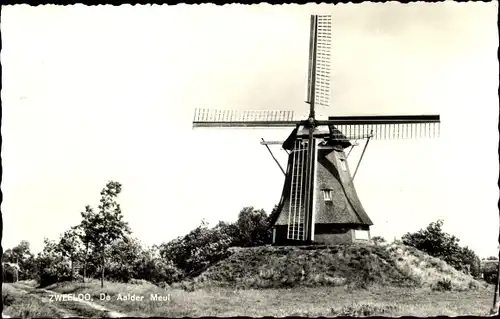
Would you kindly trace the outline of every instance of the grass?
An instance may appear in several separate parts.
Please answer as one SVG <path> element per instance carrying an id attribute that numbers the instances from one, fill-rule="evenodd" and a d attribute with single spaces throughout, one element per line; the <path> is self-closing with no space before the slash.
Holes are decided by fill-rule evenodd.
<path id="1" fill-rule="evenodd" d="M 210 316 L 248 316 L 252 317 L 273 316 L 279 317 L 290 316 L 431 316 L 488 315 L 493 295 L 493 287 L 456 270 L 442 261 L 410 247 L 395 244 L 378 246 L 358 244 L 345 246 L 265 247 L 234 249 L 231 256 L 211 267 L 201 275 L 191 280 L 175 284 L 163 289 L 145 281 L 136 281 L 132 284 L 105 282 L 104 288 L 100 288 L 100 280 L 91 280 L 86 283 L 67 282 L 54 284 L 45 288 L 58 293 L 90 294 L 94 302 L 112 310 L 131 316 L 187 317 Z M 120 296 L 143 296 L 142 301 L 118 300 Z M 150 295 L 170 296 L 168 300 L 162 301 L 151 300 Z M 70 308 L 79 314 L 85 310 Z M 107 300 L 100 300 L 101 295 L 109 296 Z"/>
<path id="2" fill-rule="evenodd" d="M 491 303 L 493 289 L 481 289 L 465 291 L 434 291 L 430 288 L 388 287 L 373 285 L 365 289 L 349 289 L 345 287 L 324 286 L 320 287 L 303 287 L 268 289 L 237 289 L 226 287 L 207 287 L 192 291 L 177 289 L 164 290 L 151 284 L 140 285 L 106 282 L 103 290 L 97 280 L 86 284 L 78 283 L 57 284 L 50 288 L 59 292 L 90 293 L 97 297 L 103 291 L 112 298 L 108 301 L 95 301 L 108 308 L 132 316 L 196 317 L 201 316 L 248 316 L 252 317 L 273 316 L 356 316 L 363 315 L 402 316 L 406 315 L 417 316 L 432 316 L 443 315 L 447 316 L 470 315 L 484 316 L 488 314 Z M 117 301 L 117 295 L 126 293 L 145 296 L 143 301 Z M 170 301 L 156 302 L 149 300 L 150 293 L 170 294 Z"/>
<path id="3" fill-rule="evenodd" d="M 3 313 L 11 317 L 32 318 L 50 318 L 57 317 L 59 313 L 56 308 L 49 304 L 24 291 L 14 288 L 11 284 L 3 283 L 2 286 L 2 291 Z"/>
<path id="4" fill-rule="evenodd" d="M 141 316 L 145 314 L 152 314 L 174 316 L 188 316 L 186 310 L 175 306 L 175 303 L 167 300 L 163 301 L 159 301 L 151 300 L 150 295 L 168 296 L 171 292 L 146 282 L 142 284 L 130 284 L 114 282 L 105 282 L 104 288 L 101 288 L 99 280 L 91 279 L 85 283 L 65 282 L 51 285 L 45 288 L 61 294 L 69 293 L 82 294 L 86 293 L 90 294 L 94 302 L 114 311 L 127 314 L 133 316 Z M 139 301 L 123 300 L 119 300 L 119 296 L 125 297 L 128 296 L 141 296 L 144 298 Z M 110 297 L 108 299 L 101 300 L 102 295 Z"/>
<path id="5" fill-rule="evenodd" d="M 461 291 L 472 290 L 486 287 L 488 285 L 483 282 L 476 280 L 470 276 L 458 271 L 439 258 L 432 257 L 424 253 L 413 247 L 393 244 L 385 247 L 395 265 L 404 275 L 419 283 L 420 287 L 429 287 L 435 290 L 450 290 Z"/>
<path id="6" fill-rule="evenodd" d="M 173 285 L 175 287 L 191 290 L 208 286 L 224 286 L 240 288 L 283 288 L 301 286 L 347 286 L 353 289 L 366 288 L 372 285 L 384 285 L 388 286 L 432 288 L 438 290 L 451 290 L 462 291 L 478 289 L 485 286 L 470 276 L 456 270 L 441 260 L 430 256 L 413 248 L 402 245 L 388 245 L 378 246 L 363 244 L 327 247 L 323 246 L 291 247 L 259 247 L 233 250 L 233 254 L 226 259 L 211 267 L 204 273 L 193 280 Z"/>

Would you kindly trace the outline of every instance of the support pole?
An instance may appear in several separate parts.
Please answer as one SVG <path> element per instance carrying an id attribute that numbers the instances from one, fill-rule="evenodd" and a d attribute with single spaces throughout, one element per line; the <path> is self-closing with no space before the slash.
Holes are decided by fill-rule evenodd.
<path id="1" fill-rule="evenodd" d="M 352 145 L 351 146 L 351 147 L 346 157 L 346 160 L 348 158 L 353 149 L 355 145 L 354 144 Z M 358 141 L 356 139 L 355 143 Z"/>
<path id="2" fill-rule="evenodd" d="M 500 301 L 499 298 L 500 276 L 500 249 L 499 252 L 499 259 L 497 267 L 497 279 L 495 283 L 495 289 L 493 302 L 493 306 L 491 310 L 491 314 L 493 315 L 497 315 L 499 312 Z"/>
<path id="3" fill-rule="evenodd" d="M 352 179 L 353 181 L 355 177 L 358 170 L 360 164 L 365 152 L 371 137 L 372 137 L 373 130 L 372 132 L 371 130 L 370 136 L 368 138 L 361 155 L 360 160 L 359 160 L 354 173 Z"/>
<path id="4" fill-rule="evenodd" d="M 500 246 L 499 248 L 499 252 L 498 256 L 499 258 L 497 266 L 497 279 L 495 283 L 495 287 L 493 303 L 492 310 L 491 308 L 490 314 L 494 315 L 498 315 L 500 306 L 499 293 L 500 293 L 499 288 L 500 290 Z M 500 245 L 500 229 L 499 232 L 498 242 Z"/>
<path id="5" fill-rule="evenodd" d="M 280 169 L 285 176 L 286 176 L 286 174 L 282 167 L 281 166 L 278 161 L 275 157 L 267 144 L 264 144 L 270 153 L 275 162 L 277 163 Z M 264 139 L 262 138 L 261 138 L 264 143 L 265 143 Z"/>

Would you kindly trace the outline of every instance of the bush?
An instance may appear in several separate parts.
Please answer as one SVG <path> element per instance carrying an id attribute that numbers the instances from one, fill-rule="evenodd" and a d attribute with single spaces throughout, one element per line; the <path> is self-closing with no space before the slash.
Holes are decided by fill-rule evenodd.
<path id="1" fill-rule="evenodd" d="M 175 239 L 160 246 L 160 254 L 163 259 L 172 261 L 173 265 L 182 271 L 186 276 L 191 278 L 197 276 L 207 268 L 221 260 L 227 258 L 230 254 L 229 247 L 241 246 L 243 247 L 260 246 L 270 243 L 269 219 L 264 210 L 256 210 L 252 207 L 245 207 L 239 213 L 238 220 L 234 223 L 219 222 L 218 225 L 212 228 L 208 228 L 205 222 L 184 236 Z"/>
<path id="2" fill-rule="evenodd" d="M 362 304 L 353 303 L 348 305 L 344 305 L 341 309 L 337 310 L 332 308 L 330 313 L 334 316 L 358 317 L 363 316 L 389 315 L 395 311 L 396 311 L 400 308 L 395 305 L 383 305 L 360 303 Z"/>
<path id="3" fill-rule="evenodd" d="M 134 278 L 129 281 L 130 284 L 139 285 L 147 285 L 152 283 L 148 281 L 143 279 L 136 279 Z"/>
<path id="4" fill-rule="evenodd" d="M 10 283 L 15 282 L 19 279 L 18 275 L 19 276 L 18 268 L 14 265 L 12 265 L 8 263 L 2 263 L 3 273 L 3 282 L 8 282 Z"/>
<path id="5" fill-rule="evenodd" d="M 498 263 L 496 262 L 487 262 L 482 265 L 482 269 L 481 269 L 483 277 L 483 278 L 487 283 L 491 284 L 495 284 L 497 279 Z"/>
<path id="6" fill-rule="evenodd" d="M 445 278 L 437 281 L 431 288 L 435 291 L 451 291 L 452 289 L 452 284 L 450 279 L 446 278 Z"/>
<path id="7" fill-rule="evenodd" d="M 381 245 L 387 243 L 387 242 L 384 237 L 379 236 L 375 236 L 371 238 L 371 241 L 376 245 Z"/>
<path id="8" fill-rule="evenodd" d="M 232 242 L 232 238 L 219 226 L 209 229 L 206 224 L 202 224 L 185 236 L 177 238 L 166 244 L 162 244 L 160 248 L 160 254 L 164 260 L 172 261 L 173 265 L 181 270 L 189 277 L 193 277 L 199 274 L 209 266 L 230 255 L 228 249 Z"/>
<path id="9" fill-rule="evenodd" d="M 494 273 L 484 273 L 484 279 L 487 283 L 491 284 L 495 284 L 497 280 L 497 276 L 496 272 Z"/>
<path id="10" fill-rule="evenodd" d="M 9 306 L 14 303 L 15 299 L 15 297 L 9 293 L 4 291 L 2 291 L 2 303 L 3 307 L 5 307 Z"/>
<path id="11" fill-rule="evenodd" d="M 423 229 L 415 233 L 407 233 L 402 238 L 402 243 L 405 245 L 414 247 L 434 257 L 440 258 L 453 267 L 458 270 L 471 275 L 477 278 L 480 277 L 481 272 L 480 267 L 480 259 L 472 250 L 467 247 L 460 247 L 458 238 L 452 235 L 446 233 L 442 230 L 443 220 L 439 220 L 436 222 L 430 223 L 425 230 Z"/>
<path id="12" fill-rule="evenodd" d="M 62 258 L 58 256 L 44 256 L 39 259 L 40 266 L 38 276 L 38 281 L 41 287 L 47 286 L 57 282 L 59 282 L 71 280 L 71 270 L 68 264 L 64 262 Z"/>

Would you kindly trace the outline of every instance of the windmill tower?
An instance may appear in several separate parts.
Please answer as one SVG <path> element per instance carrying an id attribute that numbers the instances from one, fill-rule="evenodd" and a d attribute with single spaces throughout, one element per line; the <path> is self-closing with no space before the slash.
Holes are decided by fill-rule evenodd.
<path id="1" fill-rule="evenodd" d="M 331 16 L 313 14 L 311 18 L 310 35 L 308 86 L 306 103 L 309 104 L 309 117 L 304 120 L 296 120 L 292 111 L 239 111 L 196 109 L 192 127 L 236 128 L 243 127 L 259 128 L 294 127 L 293 131 L 284 142 L 261 142 L 265 145 L 279 143 L 289 154 L 286 170 L 282 169 L 285 175 L 284 186 L 278 208 L 270 218 L 273 232 L 273 245 L 296 245 L 314 242 L 331 244 L 354 242 L 356 230 L 369 232 L 369 227 L 373 224 L 360 202 L 353 183 L 357 168 L 352 175 L 347 162 L 346 149 L 355 146 L 352 140 L 366 139 L 362 157 L 370 139 L 395 139 L 404 138 L 435 137 L 439 135 L 440 115 L 340 116 L 329 116 L 327 120 L 316 120 L 315 107 L 319 105 L 329 107 L 330 91 L 330 68 Z"/>

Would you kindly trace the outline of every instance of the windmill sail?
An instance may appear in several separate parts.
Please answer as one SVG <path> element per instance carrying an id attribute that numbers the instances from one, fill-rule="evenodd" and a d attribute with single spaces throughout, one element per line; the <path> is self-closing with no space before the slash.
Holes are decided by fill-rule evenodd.
<path id="1" fill-rule="evenodd" d="M 195 109 L 193 124 L 193 128 L 202 127 L 292 127 L 296 125 L 300 122 L 294 118 L 294 111 L 289 111 L 277 110 L 273 111 L 267 110 L 230 110 L 208 109 L 199 109 Z"/>
<path id="2" fill-rule="evenodd" d="M 355 231 L 368 231 L 373 224 L 364 209 L 357 195 L 344 150 L 353 144 L 349 141 L 368 138 L 377 139 L 435 138 L 439 136 L 440 115 L 381 115 L 359 116 L 331 116 L 326 120 L 316 120 L 314 107 L 330 107 L 331 16 L 311 16 L 308 79 L 306 101 L 310 108 L 308 118 L 297 119 L 292 111 L 245 111 L 196 109 L 192 128 L 204 127 L 223 128 L 266 128 L 287 127 L 294 128 L 282 145 L 289 155 L 282 195 L 277 209 L 270 218 L 270 226 L 273 230 L 273 244 L 294 244 L 307 243 L 312 241 L 326 243 L 349 243 L 355 240 Z M 263 141 L 264 145 L 278 143 Z"/>
<path id="3" fill-rule="evenodd" d="M 308 85 L 306 102 L 318 106 L 330 107 L 330 81 L 331 47 L 331 16 L 327 15 L 313 15 L 311 19 L 310 35 L 309 54 Z"/>

